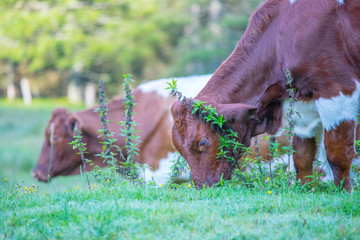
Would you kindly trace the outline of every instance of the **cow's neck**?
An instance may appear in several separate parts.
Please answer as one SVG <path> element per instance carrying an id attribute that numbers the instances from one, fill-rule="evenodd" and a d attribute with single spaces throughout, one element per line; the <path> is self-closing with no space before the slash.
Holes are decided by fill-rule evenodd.
<path id="1" fill-rule="evenodd" d="M 218 69 L 208 83 L 196 98 L 208 102 L 216 104 L 239 103 L 249 104 L 256 106 L 261 103 L 263 97 L 267 98 L 266 94 L 266 90 L 278 83 L 281 78 L 280 68 L 276 65 L 276 59 L 275 50 L 270 49 L 262 52 L 256 49 L 250 53 L 253 55 L 242 59 L 238 55 L 244 55 L 241 51 L 241 47 L 238 46 L 231 55 Z"/>

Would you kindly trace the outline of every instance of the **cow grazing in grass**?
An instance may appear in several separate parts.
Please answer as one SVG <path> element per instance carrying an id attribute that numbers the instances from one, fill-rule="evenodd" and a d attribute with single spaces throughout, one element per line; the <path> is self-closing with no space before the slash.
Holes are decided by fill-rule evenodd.
<path id="1" fill-rule="evenodd" d="M 298 152 L 293 155 L 297 177 L 306 182 L 306 176 L 313 174 L 313 164 L 319 143 L 323 142 L 328 160 L 332 170 L 335 184 L 339 186 L 342 179 L 345 190 L 350 190 L 350 168 L 352 160 L 357 156 L 354 150 L 354 138 L 359 105 L 360 89 L 360 1 L 342 0 L 267 0 L 252 14 L 246 31 L 227 60 L 223 62 L 206 85 L 195 98 L 214 105 L 219 113 L 227 119 L 226 126 L 236 131 L 240 142 L 248 147 L 252 137 L 265 132 L 276 135 L 286 124 L 287 99 L 288 95 L 285 73 L 288 68 L 293 76 L 293 86 L 296 90 L 295 96 L 298 100 L 295 104 L 295 109 L 301 117 L 294 115 L 295 125 L 294 149 Z M 199 187 L 205 185 L 212 186 L 222 178 L 227 179 L 231 177 L 233 166 L 228 162 L 216 158 L 219 145 L 219 134 L 211 131 L 209 125 L 204 125 L 198 117 L 192 115 L 186 104 L 177 102 L 172 105 L 172 114 L 174 118 L 173 133 L 173 141 L 175 146 L 188 161 L 195 184 Z"/>
<path id="2" fill-rule="evenodd" d="M 160 178 L 162 173 L 169 173 L 171 164 L 167 158 L 169 154 L 175 151 L 171 139 L 171 128 L 172 122 L 170 112 L 170 107 L 173 101 L 170 96 L 170 92 L 166 90 L 167 84 L 172 79 L 162 79 L 141 84 L 134 90 L 133 94 L 137 103 L 134 109 L 134 120 L 137 124 L 136 128 L 139 132 L 141 143 L 139 144 L 140 154 L 134 158 L 137 163 L 147 164 L 153 170 L 159 170 L 155 173 L 148 171 L 145 177 L 154 176 Z M 87 152 L 86 157 L 92 160 L 93 163 L 101 167 L 105 165 L 102 159 L 94 155 L 102 152 L 102 146 L 100 143 L 98 129 L 102 129 L 98 115 L 93 108 L 84 111 L 69 113 L 64 108 L 58 108 L 53 111 L 51 118 L 45 132 L 45 139 L 43 145 L 37 164 L 33 170 L 33 177 L 40 181 L 47 181 L 49 162 L 51 151 L 50 143 L 51 123 L 54 124 L 53 152 L 50 173 L 51 178 L 61 175 L 71 175 L 80 173 L 80 166 L 82 162 L 79 156 L 69 143 L 73 141 L 75 123 L 83 134 L 83 140 L 87 145 Z M 107 116 L 110 121 L 109 126 L 109 131 L 115 133 L 114 136 L 118 139 L 115 144 L 121 147 L 125 145 L 125 138 L 119 136 L 121 127 L 118 122 L 123 121 L 124 113 L 124 105 L 120 97 L 111 101 L 108 106 Z M 179 88 L 190 96 L 195 96 L 208 80 L 212 76 L 208 75 L 196 76 L 179 78 Z M 160 183 L 164 182 L 164 179 L 159 179 Z"/>
<path id="3" fill-rule="evenodd" d="M 146 179 L 154 178 L 156 182 L 161 183 L 166 182 L 172 164 L 169 158 L 174 157 L 173 153 L 174 151 L 171 138 L 171 132 L 172 121 L 169 110 L 173 100 L 170 96 L 170 92 L 166 89 L 166 83 L 172 79 L 162 79 L 141 84 L 134 92 L 136 102 L 134 119 L 138 125 L 137 127 L 140 132 L 141 142 L 139 147 L 140 151 L 140 155 L 135 160 L 140 163 L 146 164 L 156 171 L 146 169 L 145 174 Z M 86 157 L 93 160 L 94 164 L 101 167 L 105 166 L 102 159 L 94 155 L 102 152 L 102 147 L 97 130 L 102 128 L 99 121 L 98 113 L 94 113 L 94 107 L 84 111 L 68 113 L 66 109 L 60 108 L 54 110 L 45 131 L 45 138 L 41 152 L 36 166 L 33 171 L 33 176 L 38 180 L 43 181 L 47 181 L 49 162 L 51 152 L 50 143 L 50 124 L 54 123 L 54 145 L 52 159 L 52 164 L 50 174 L 51 178 L 61 175 L 68 175 L 79 174 L 82 162 L 76 150 L 73 150 L 69 142 L 73 141 L 75 122 L 78 128 L 83 132 L 83 140 L 87 145 L 87 153 Z M 124 146 L 125 142 L 124 138 L 118 136 L 120 129 L 118 122 L 123 120 L 124 110 L 124 105 L 121 98 L 116 98 L 109 102 L 108 119 L 111 119 L 109 131 L 117 133 L 113 136 L 118 138 L 117 145 Z M 178 88 L 188 96 L 195 96 L 206 83 L 210 79 L 211 75 L 203 75 L 201 76 L 183 77 L 178 79 Z M 270 159 L 268 148 L 269 142 L 264 140 L 259 137 L 259 154 L 266 160 Z M 256 151 L 253 143 L 251 147 L 254 153 Z M 283 142 L 283 136 L 279 140 Z M 86 167 L 90 170 L 90 165 Z"/>
<path id="4" fill-rule="evenodd" d="M 102 128 L 98 114 L 94 112 L 94 107 L 84 111 L 71 113 L 67 113 L 65 109 L 59 108 L 53 111 L 51 118 L 45 132 L 45 138 L 38 162 L 33 172 L 35 178 L 42 181 L 47 181 L 47 175 L 51 150 L 50 145 L 50 125 L 54 122 L 54 135 L 53 142 L 54 146 L 52 163 L 50 176 L 78 174 L 80 173 L 81 160 L 79 156 L 69 143 L 73 140 L 75 123 L 77 128 L 81 130 L 83 134 L 83 140 L 87 145 L 87 157 L 93 160 L 94 164 L 104 166 L 103 160 L 94 155 L 102 152 L 102 145 L 98 142 L 105 140 L 97 138 L 100 134 L 97 130 Z M 170 122 L 169 109 L 170 100 L 158 95 L 150 93 L 144 93 L 135 90 L 134 95 L 139 104 L 135 107 L 136 115 L 133 119 L 139 124 L 136 128 L 142 132 L 138 133 L 142 141 L 139 145 L 140 155 L 135 157 L 136 162 L 148 164 L 152 169 L 158 169 L 160 159 L 167 157 L 168 153 L 174 151 L 171 141 L 168 141 L 170 137 Z M 109 131 L 117 133 L 113 136 L 118 139 L 116 143 L 120 147 L 126 145 L 125 138 L 118 135 L 122 127 L 117 123 L 123 121 L 124 111 L 124 105 L 121 98 L 110 101 L 108 108 L 107 117 L 112 120 L 109 123 Z"/>

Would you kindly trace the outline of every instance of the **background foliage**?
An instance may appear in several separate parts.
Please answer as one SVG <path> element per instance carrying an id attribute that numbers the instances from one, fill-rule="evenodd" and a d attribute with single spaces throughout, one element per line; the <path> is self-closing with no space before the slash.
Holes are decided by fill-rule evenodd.
<path id="1" fill-rule="evenodd" d="M 33 94 L 40 97 L 56 97 L 66 95 L 67 87 L 70 81 L 80 86 L 88 82 L 97 82 L 101 77 L 109 84 L 116 86 L 111 94 L 116 94 L 123 73 L 132 73 L 136 79 L 155 79 L 161 77 L 172 77 L 206 73 L 212 73 L 231 52 L 247 26 L 249 16 L 261 0 L 184 0 L 180 1 L 164 0 L 11 0 L 0 1 L 0 97 L 6 97 L 6 87 L 11 73 L 15 76 L 13 81 L 18 88 L 21 77 L 28 77 L 31 83 Z"/>

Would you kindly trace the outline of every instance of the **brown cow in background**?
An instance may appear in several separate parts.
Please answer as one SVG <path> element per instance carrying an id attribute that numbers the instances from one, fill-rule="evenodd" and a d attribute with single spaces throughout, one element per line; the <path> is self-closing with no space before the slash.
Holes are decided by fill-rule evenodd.
<path id="1" fill-rule="evenodd" d="M 50 125 L 54 122 L 54 147 L 52 164 L 50 172 L 50 177 L 61 175 L 65 175 L 80 174 L 81 159 L 74 149 L 69 144 L 73 139 L 74 134 L 73 130 L 76 122 L 78 128 L 83 132 L 83 140 L 87 145 L 87 152 L 86 157 L 92 160 L 97 165 L 104 166 L 103 160 L 94 155 L 102 152 L 102 146 L 100 143 L 98 129 L 102 129 L 98 114 L 94 112 L 94 107 L 84 111 L 71 113 L 67 113 L 65 109 L 59 108 L 53 111 L 51 118 L 45 132 L 45 140 L 36 166 L 33 171 L 34 178 L 41 181 L 47 181 L 48 170 L 50 155 Z M 137 102 L 135 109 L 134 121 L 138 123 L 136 129 L 140 131 L 138 134 L 142 142 L 139 145 L 140 152 L 139 156 L 135 156 L 135 161 L 142 164 L 146 163 L 153 169 L 158 169 L 160 159 L 167 157 L 168 152 L 174 152 L 172 142 L 170 141 L 170 130 L 171 126 L 169 108 L 171 102 L 171 98 L 165 98 L 159 95 L 151 93 L 146 93 L 136 90 L 133 94 Z M 124 111 L 124 105 L 121 98 L 110 101 L 107 114 L 109 121 L 109 131 L 115 133 L 113 137 L 118 139 L 115 144 L 121 147 L 126 145 L 125 138 L 119 136 L 121 127 L 118 122 L 123 121 Z"/>
<path id="2" fill-rule="evenodd" d="M 69 143 L 73 141 L 75 123 L 77 124 L 77 128 L 82 131 L 83 141 L 87 146 L 87 152 L 86 157 L 92 160 L 94 164 L 102 167 L 105 165 L 102 159 L 94 155 L 102 152 L 102 146 L 100 143 L 98 129 L 102 129 L 99 118 L 98 113 L 94 112 L 95 107 L 86 110 L 77 112 L 69 113 L 64 108 L 59 108 L 54 110 L 48 125 L 45 131 L 45 138 L 41 152 L 36 165 L 33 171 L 33 177 L 40 181 L 47 181 L 50 155 L 50 124 L 54 123 L 54 133 L 53 144 L 54 144 L 50 174 L 51 178 L 61 175 L 71 175 L 80 173 L 80 166 L 82 162 L 79 156 Z M 166 159 L 170 153 L 175 151 L 171 138 L 171 132 L 172 118 L 169 110 L 173 100 L 170 96 L 170 92 L 166 90 L 167 84 L 172 79 L 160 79 L 160 80 L 144 83 L 138 86 L 133 92 L 137 104 L 134 108 L 135 113 L 133 117 L 137 125 L 135 129 L 141 131 L 136 134 L 140 136 L 141 141 L 138 146 L 140 151 L 139 156 L 135 156 L 135 162 L 143 164 L 147 164 L 151 169 L 156 170 L 160 167 L 161 172 L 170 172 L 169 158 L 161 165 L 160 159 Z M 125 146 L 125 138 L 119 136 L 121 126 L 117 123 L 124 120 L 124 105 L 121 98 L 116 98 L 109 102 L 107 116 L 110 121 L 109 126 L 109 131 L 115 133 L 114 135 L 118 140 L 114 143 L 120 147 Z M 180 89 L 190 96 L 194 96 L 206 83 L 211 75 L 204 75 L 200 76 L 184 77 L 178 79 Z"/>

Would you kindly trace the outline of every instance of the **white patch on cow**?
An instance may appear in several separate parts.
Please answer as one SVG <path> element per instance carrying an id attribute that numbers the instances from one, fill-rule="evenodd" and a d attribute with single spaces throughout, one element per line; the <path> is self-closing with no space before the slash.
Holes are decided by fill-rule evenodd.
<path id="1" fill-rule="evenodd" d="M 326 174 L 321 180 L 325 182 L 334 180 L 334 176 L 331 168 L 329 163 L 327 159 L 327 156 L 325 148 L 323 141 L 322 141 L 319 147 L 318 152 L 317 158 L 320 163 L 320 169 L 324 171 Z M 352 167 L 356 167 L 360 166 L 360 157 L 358 157 L 352 160 Z M 354 170 L 353 172 L 351 168 L 350 175 L 352 178 L 354 175 Z"/>
<path id="2" fill-rule="evenodd" d="M 321 121 L 314 101 L 309 102 L 297 101 L 294 105 L 293 109 L 295 113 L 292 117 L 294 121 L 294 133 L 301 138 L 310 138 L 315 137 L 319 143 L 321 139 L 322 130 Z M 287 116 L 289 105 L 287 101 L 283 105 L 283 115 L 282 124 L 285 128 L 288 124 L 288 118 Z"/>
<path id="3" fill-rule="evenodd" d="M 177 79 L 177 85 L 178 89 L 184 96 L 189 97 L 195 97 L 206 84 L 211 77 L 213 75 L 196 75 L 198 76 L 194 76 L 174 78 L 176 81 Z M 155 80 L 143 83 L 138 86 L 139 89 L 144 92 L 151 92 L 155 91 L 156 92 L 160 95 L 166 98 L 170 96 L 170 90 L 165 89 L 169 86 L 165 83 L 173 81 L 172 80 L 172 78 L 165 78 L 163 79 Z"/>
<path id="4" fill-rule="evenodd" d="M 356 80 L 356 90 L 350 95 L 344 95 L 341 91 L 338 96 L 333 97 L 329 99 L 321 98 L 315 101 L 324 129 L 328 131 L 332 129 L 337 127 L 341 122 L 346 121 L 357 121 L 358 109 L 359 109 L 360 89 L 359 84 Z"/>
<path id="5" fill-rule="evenodd" d="M 156 183 L 158 185 L 167 183 L 171 174 L 171 168 L 174 164 L 174 160 L 178 157 L 178 153 L 173 152 L 169 152 L 167 157 L 160 160 L 159 164 L 159 168 L 155 171 L 150 170 L 150 168 L 146 167 L 145 169 L 144 176 L 140 176 L 145 180 L 146 183 L 150 183 L 152 181 Z M 182 181 L 191 179 L 190 178 L 190 172 L 183 172 L 181 176 L 178 177 L 178 179 L 182 180 Z"/>
<path id="6" fill-rule="evenodd" d="M 138 86 L 138 89 L 145 93 L 151 92 L 155 92 L 160 95 L 166 98 L 170 96 L 170 91 L 165 89 L 167 86 L 166 81 L 162 79 L 163 80 L 155 80 L 148 82 L 143 83 Z"/>
<path id="7" fill-rule="evenodd" d="M 291 154 L 290 159 L 290 163 L 289 160 L 289 156 L 285 154 L 280 157 L 274 158 L 272 161 L 272 167 L 273 169 L 277 169 L 281 167 L 285 167 L 289 169 L 290 172 L 294 172 L 296 171 L 294 165 L 293 157 Z"/>
<path id="8" fill-rule="evenodd" d="M 357 166 L 356 167 L 360 166 L 360 156 L 356 157 L 358 158 L 353 159 L 353 163 L 352 161 L 353 166 Z"/>
<path id="9" fill-rule="evenodd" d="M 295 3 L 297 1 L 295 0 L 289 0 L 291 4 Z"/>
<path id="10" fill-rule="evenodd" d="M 293 106 L 294 114 L 292 118 L 294 122 L 294 132 L 298 137 L 303 138 L 311 138 L 315 137 L 316 142 L 318 149 L 317 158 L 323 168 L 321 169 L 326 173 L 326 177 L 322 178 L 323 181 L 332 180 L 333 178 L 332 172 L 328 163 L 326 156 L 325 148 L 323 142 L 323 127 L 321 121 L 315 101 L 304 102 L 302 101 L 296 101 Z M 283 128 L 288 126 L 288 119 L 287 115 L 289 107 L 289 102 L 285 102 L 283 105 L 283 117 L 282 122 Z M 292 158 L 290 167 L 291 171 L 296 171 L 293 162 Z M 283 132 L 283 130 L 280 131 Z"/>
<path id="11" fill-rule="evenodd" d="M 356 90 L 349 96 L 340 92 L 339 95 L 328 99 L 321 98 L 315 101 L 305 102 L 299 101 L 294 103 L 294 112 L 299 113 L 292 116 L 294 123 L 294 133 L 301 138 L 310 138 L 315 137 L 318 148 L 317 158 L 320 163 L 320 167 L 326 174 L 326 176 L 322 178 L 322 181 L 329 181 L 333 180 L 334 176 L 327 158 L 326 150 L 324 145 L 323 136 L 324 128 L 328 131 L 337 126 L 344 121 L 357 121 L 357 117 L 359 112 L 360 89 L 360 85 L 356 80 Z M 283 128 L 287 126 L 288 122 L 287 114 L 289 106 L 288 102 L 283 103 L 283 110 L 282 129 L 275 135 L 279 135 L 283 132 Z M 353 159 L 352 166 L 360 166 L 360 158 Z M 356 139 L 356 132 L 354 132 L 354 139 Z"/>
<path id="12" fill-rule="evenodd" d="M 320 178 L 320 180 L 324 182 L 333 181 L 334 179 L 333 173 L 329 163 L 327 160 L 327 157 L 323 141 L 322 141 L 318 148 L 318 150 L 316 158 L 318 162 L 317 163 L 317 167 L 325 173 L 327 174 Z M 276 158 L 273 159 L 271 163 L 273 171 L 280 168 L 281 167 L 288 167 L 288 156 L 284 155 L 283 156 Z M 352 164 L 353 167 L 357 167 L 360 166 L 360 157 L 353 159 Z M 290 169 L 288 169 L 292 172 L 296 171 L 294 166 L 293 157 L 294 156 L 290 156 Z M 264 166 L 267 171 L 269 171 L 269 165 L 268 163 L 264 165 Z M 354 171 L 350 171 L 350 176 L 353 177 L 354 175 Z M 249 169 L 245 170 L 249 172 L 250 173 Z M 315 161 L 314 164 L 315 166 Z"/>
<path id="13" fill-rule="evenodd" d="M 323 138 L 320 145 L 318 145 L 318 152 L 317 159 L 319 162 L 319 169 L 325 172 L 326 174 L 322 179 L 323 182 L 332 181 L 334 178 L 333 173 L 330 166 L 328 162 L 325 148 L 323 140 Z"/>

